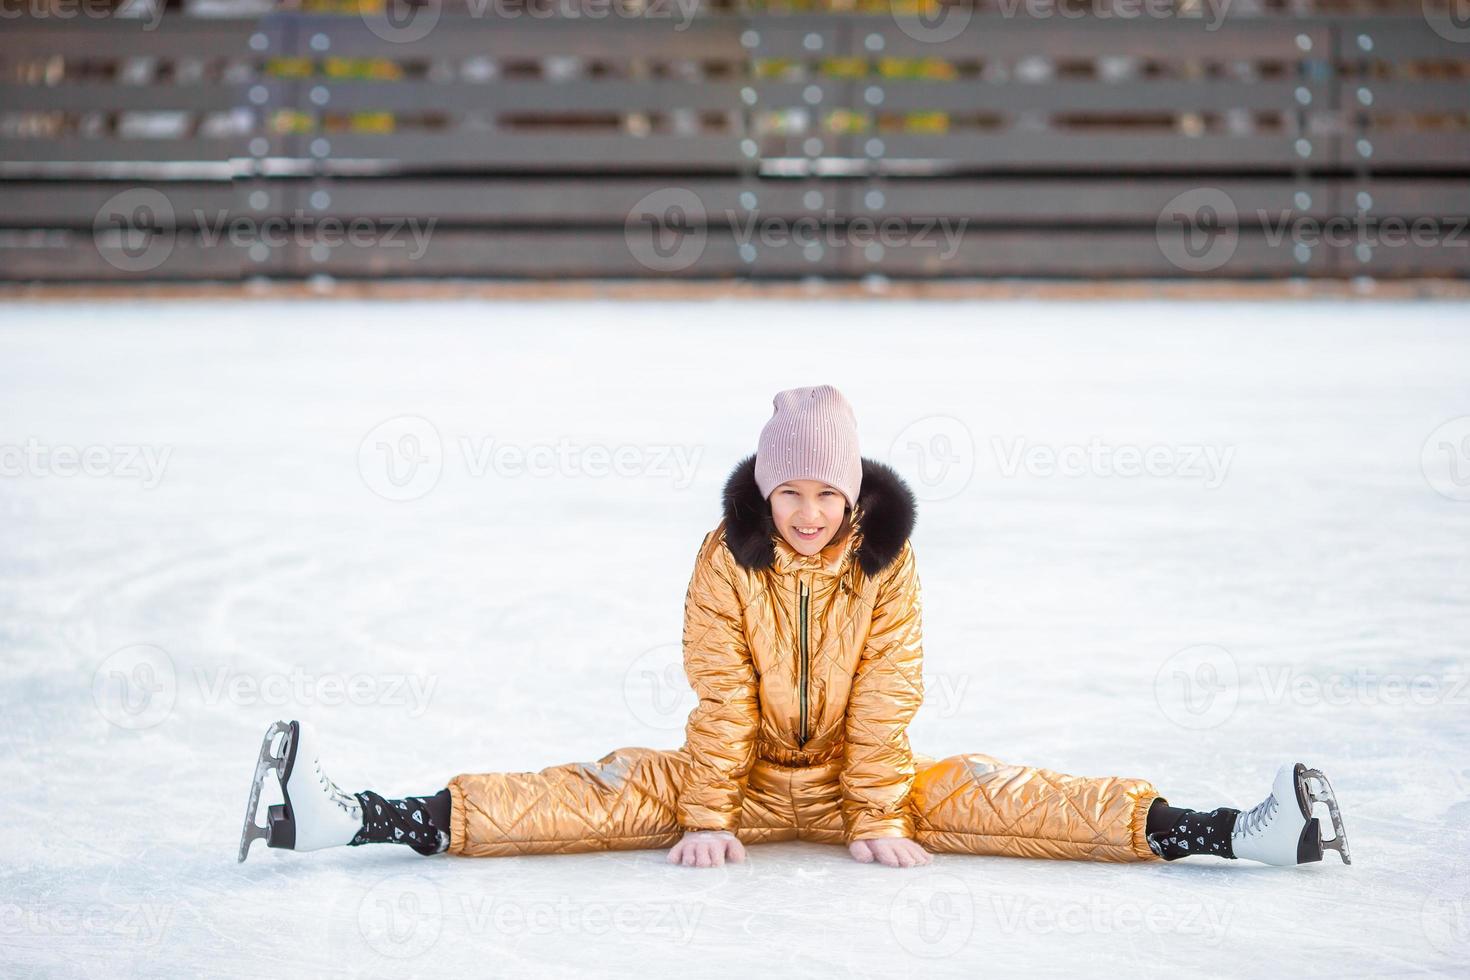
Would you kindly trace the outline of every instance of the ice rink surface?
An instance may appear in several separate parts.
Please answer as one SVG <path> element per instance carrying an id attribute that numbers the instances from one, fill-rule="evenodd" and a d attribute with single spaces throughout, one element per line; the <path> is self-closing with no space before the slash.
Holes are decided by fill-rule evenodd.
<path id="1" fill-rule="evenodd" d="M 202 303 L 10 304 L 0 310 L 0 770 L 0 958 L 5 976 L 996 976 L 1328 977 L 1463 974 L 1470 934 L 1470 306 L 1408 303 L 729 303 Z M 312 718 L 328 746 L 326 769 L 347 790 L 432 794 L 458 771 L 534 770 L 628 746 L 678 747 L 692 699 L 678 667 L 683 591 L 729 470 L 754 447 L 778 388 L 835 383 L 856 406 L 864 455 L 893 464 L 921 496 L 915 546 L 925 593 L 926 701 L 910 730 L 913 747 L 936 757 L 972 750 L 1073 773 L 1147 776 L 1178 806 L 1249 806 L 1265 795 L 1277 764 L 1299 759 L 1326 769 L 1341 799 L 1354 857 L 1291 870 L 1202 859 L 1128 866 L 946 855 L 917 870 L 859 865 L 840 847 L 793 843 L 752 847 L 744 865 L 685 870 L 656 850 L 500 859 L 424 858 L 395 845 L 235 857 L 249 778 L 264 728 L 276 718 Z"/>

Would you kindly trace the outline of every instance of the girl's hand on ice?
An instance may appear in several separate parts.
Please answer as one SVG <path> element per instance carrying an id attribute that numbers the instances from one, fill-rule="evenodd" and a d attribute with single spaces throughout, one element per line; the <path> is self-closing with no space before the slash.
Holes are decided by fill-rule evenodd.
<path id="1" fill-rule="evenodd" d="M 876 860 L 885 865 L 893 867 L 907 867 L 930 864 L 931 856 L 921 845 L 911 839 L 899 837 L 858 839 L 849 844 L 850 854 L 861 863 L 870 863 Z"/>
<path id="2" fill-rule="evenodd" d="M 743 861 L 745 856 L 743 845 L 734 834 L 727 831 L 686 831 L 683 837 L 668 853 L 668 862 L 693 867 L 723 866 L 728 856 L 730 862 L 738 863 Z"/>

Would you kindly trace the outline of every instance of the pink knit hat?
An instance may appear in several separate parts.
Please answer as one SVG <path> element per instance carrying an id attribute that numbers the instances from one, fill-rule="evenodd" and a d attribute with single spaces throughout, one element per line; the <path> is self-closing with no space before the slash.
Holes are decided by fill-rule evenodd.
<path id="1" fill-rule="evenodd" d="M 811 479 L 829 484 L 844 493 L 849 506 L 855 505 L 861 486 L 862 469 L 855 415 L 846 398 L 831 384 L 782 390 L 773 397 L 774 413 L 761 432 L 756 457 L 754 476 L 763 497 L 768 498 L 781 483 L 796 479 Z"/>

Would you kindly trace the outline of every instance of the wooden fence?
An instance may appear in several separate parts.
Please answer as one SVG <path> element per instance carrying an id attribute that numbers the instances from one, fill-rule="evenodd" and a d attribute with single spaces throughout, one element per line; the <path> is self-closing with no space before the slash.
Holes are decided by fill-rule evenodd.
<path id="1" fill-rule="evenodd" d="M 622 15 L 549 19 L 502 7 L 455 14 L 421 7 L 416 18 L 278 13 L 248 19 L 32 17 L 0 23 L 0 278 L 12 280 L 231 279 L 250 277 L 998 277 L 1470 277 L 1470 27 L 1424 15 L 1210 15 L 1074 17 L 1014 3 L 1008 12 L 945 8 L 946 16 L 685 13 L 673 2 Z"/>

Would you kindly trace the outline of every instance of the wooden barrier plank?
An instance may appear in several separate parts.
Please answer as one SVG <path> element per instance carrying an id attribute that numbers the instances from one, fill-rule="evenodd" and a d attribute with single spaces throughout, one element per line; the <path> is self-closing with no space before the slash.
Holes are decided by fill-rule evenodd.
<path id="1" fill-rule="evenodd" d="M 82 231 L 52 231 L 27 234 L 0 231 L 0 281 L 77 281 L 206 280 L 239 281 L 244 271 L 244 252 L 225 243 L 206 245 L 193 236 L 180 234 L 161 251 L 151 253 L 146 249 L 130 249 L 124 243 Z"/>
<path id="2" fill-rule="evenodd" d="M 866 111 L 937 110 L 960 112 L 995 112 L 1010 115 L 1026 111 L 1112 112 L 1119 115 L 1178 110 L 1215 111 L 1234 108 L 1264 110 L 1297 106 L 1298 89 L 1312 99 L 1312 104 L 1323 104 L 1325 87 L 1293 81 L 1183 81 L 1167 79 L 1139 79 L 1125 82 L 1074 81 L 1006 82 L 971 81 L 935 82 L 868 80 L 854 86 L 859 103 Z M 799 104 L 797 92 L 770 93 L 762 86 L 758 105 Z M 869 103 L 870 91 L 877 93 L 877 101 Z M 820 105 L 827 106 L 833 100 L 825 98 Z"/>
<path id="3" fill-rule="evenodd" d="M 151 199 L 136 192 L 162 195 L 170 210 L 158 214 L 161 220 L 172 227 L 192 223 L 195 210 L 210 214 L 243 210 L 240 196 L 244 188 L 227 180 L 214 182 L 182 181 L 69 181 L 0 181 L 0 226 L 15 228 L 90 228 L 105 210 L 126 202 L 129 196 L 140 201 Z M 273 199 L 269 195 L 258 213 L 276 213 L 282 204 L 279 196 Z"/>
<path id="4" fill-rule="evenodd" d="M 1423 12 L 1408 15 L 1360 16 L 1344 16 L 1333 21 L 1342 33 L 1340 56 L 1345 63 L 1355 60 L 1399 62 L 1422 59 L 1436 59 L 1463 61 L 1470 57 L 1470 52 L 1462 41 L 1456 41 L 1435 31 L 1427 19 L 1428 9 Z"/>
<path id="5" fill-rule="evenodd" d="M 1367 129 L 1356 134 L 1345 134 L 1342 139 L 1342 150 L 1346 163 L 1378 169 L 1395 169 L 1464 170 L 1470 159 L 1470 130 L 1427 131 Z"/>
<path id="6" fill-rule="evenodd" d="M 1381 178 L 1369 177 L 1364 179 L 1342 182 L 1342 213 L 1365 210 L 1376 216 L 1392 216 L 1405 217 L 1436 216 L 1457 217 L 1470 216 L 1470 180 Z M 1360 195 L 1367 195 L 1360 202 Z"/>
<path id="7" fill-rule="evenodd" d="M 241 85 L 205 84 L 126 85 L 103 82 L 68 82 L 56 85 L 0 84 L 0 104 L 9 112 L 77 111 L 159 111 L 226 112 L 246 104 Z"/>
<path id="8" fill-rule="evenodd" d="M 1291 169 L 1309 162 L 1299 154 L 1295 138 L 1283 135 L 1233 136 L 1207 134 L 1190 138 L 1179 134 L 1078 130 L 1035 132 L 957 130 L 939 136 L 908 133 L 824 136 L 821 155 L 863 160 L 879 159 L 889 167 L 896 161 L 926 162 L 945 173 L 984 169 L 1053 169 L 1063 171 L 1095 171 L 1105 168 L 1154 171 Z M 808 157 L 803 137 L 777 136 L 764 139 L 761 154 L 766 157 Z M 1320 163 L 1331 163 L 1335 150 L 1330 137 L 1315 137 L 1311 142 L 1312 156 Z M 875 138 L 881 142 L 881 153 L 871 152 L 867 141 Z"/>
<path id="9" fill-rule="evenodd" d="M 1347 112 L 1377 112 L 1410 110 L 1428 112 L 1470 112 L 1470 82 L 1463 81 L 1455 82 L 1381 79 L 1344 80 L 1339 83 L 1338 104 Z"/>
<path id="10" fill-rule="evenodd" d="M 962 8 L 954 8 L 951 20 L 929 24 L 917 18 L 880 15 L 752 15 L 747 19 L 760 38 L 754 53 L 761 57 L 801 58 L 843 56 L 961 59 L 998 58 L 1013 60 L 1025 54 L 1051 58 L 1081 58 L 1103 55 L 1199 60 L 1240 59 L 1302 60 L 1327 56 L 1330 25 L 1322 18 L 1228 17 L 1222 21 L 1187 17 L 1117 19 L 1007 16 L 1001 13 L 975 11 L 967 17 Z M 1312 45 L 1305 51 L 1295 38 L 1306 34 Z"/>
<path id="11" fill-rule="evenodd" d="M 263 32 L 267 18 L 195 18 L 169 12 L 160 18 L 113 16 L 105 18 L 72 17 L 6 18 L 0 31 L 0 62 L 35 61 L 50 57 L 95 58 L 105 53 L 114 57 L 174 57 L 209 58 L 249 56 L 251 38 Z"/>
<path id="12" fill-rule="evenodd" d="M 349 81 L 314 79 L 302 83 L 264 82 L 270 105 L 289 104 L 293 87 L 308 86 L 308 104 L 314 112 L 363 111 L 392 111 L 412 114 L 438 112 L 514 112 L 524 115 L 582 112 L 624 113 L 678 109 L 737 110 L 742 107 L 739 84 L 695 81 L 631 81 L 587 78 L 562 81 L 503 79 L 480 83 L 442 83 L 411 81 Z"/>
<path id="13" fill-rule="evenodd" d="M 1040 231 L 1031 230 L 967 232 L 954 255 L 946 258 L 931 248 L 885 248 L 880 263 L 864 262 L 862 253 L 851 252 L 848 273 L 854 276 L 878 271 L 888 276 L 995 277 L 1032 276 L 1147 277 L 1175 278 L 1206 274 L 1213 278 L 1270 277 L 1328 274 L 1330 270 L 1327 254 L 1321 251 L 1304 264 L 1294 258 L 1289 242 L 1274 245 L 1261 236 L 1241 235 L 1226 262 L 1205 272 L 1181 268 L 1169 260 L 1152 230 Z"/>
<path id="14" fill-rule="evenodd" d="M 113 136 L 91 139 L 73 136 L 57 138 L 0 138 L 0 160 L 8 163 L 52 164 L 57 163 L 92 163 L 191 162 L 216 163 L 245 155 L 247 141 L 243 138 L 121 138 Z"/>
<path id="15" fill-rule="evenodd" d="M 685 59 L 742 59 L 739 37 L 743 22 L 737 17 L 716 16 L 685 19 L 675 4 L 665 4 L 646 17 L 612 16 L 605 18 L 547 18 L 505 15 L 487 11 L 484 16 L 435 13 L 422 7 L 422 18 L 395 25 L 355 15 L 298 14 L 292 19 L 307 49 L 326 55 L 356 58 L 382 58 L 405 61 L 428 58 L 459 59 L 482 56 L 528 60 L 556 55 L 623 60 L 633 57 L 656 60 L 662 57 Z"/>
<path id="16" fill-rule="evenodd" d="M 598 171 L 615 168 L 732 170 L 740 159 L 739 140 L 731 135 L 689 136 L 651 135 L 642 137 L 618 134 L 599 135 L 562 131 L 553 132 L 456 130 L 445 132 L 411 132 L 379 135 L 335 134 L 324 137 L 329 148 L 319 163 L 326 171 L 356 161 L 374 161 L 406 167 L 441 167 L 512 168 L 557 171 L 573 170 Z"/>

